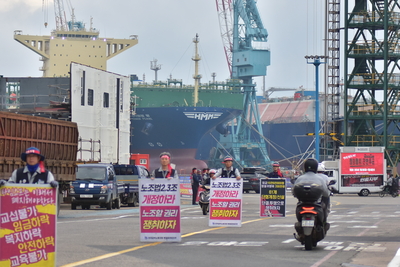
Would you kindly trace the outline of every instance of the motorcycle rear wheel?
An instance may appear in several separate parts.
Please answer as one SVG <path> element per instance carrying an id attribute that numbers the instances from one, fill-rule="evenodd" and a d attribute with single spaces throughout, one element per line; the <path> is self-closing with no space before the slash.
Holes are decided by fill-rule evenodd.
<path id="1" fill-rule="evenodd" d="M 305 250 L 312 250 L 313 244 L 312 240 L 312 236 L 310 234 L 309 236 L 305 236 Z"/>
<path id="2" fill-rule="evenodd" d="M 379 195 L 381 198 L 385 196 L 385 194 L 382 190 L 380 193 L 379 191 Z"/>
<path id="3" fill-rule="evenodd" d="M 208 205 L 204 205 L 203 203 L 202 208 L 203 215 L 207 215 L 208 211 Z"/>

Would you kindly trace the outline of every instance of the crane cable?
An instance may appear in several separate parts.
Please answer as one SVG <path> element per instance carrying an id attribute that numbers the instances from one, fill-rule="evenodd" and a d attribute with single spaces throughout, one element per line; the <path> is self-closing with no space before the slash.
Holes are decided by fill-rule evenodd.
<path id="1" fill-rule="evenodd" d="M 48 1 L 50 0 L 43 0 L 42 3 L 42 8 L 44 23 L 44 25 L 47 29 L 48 21 Z"/>

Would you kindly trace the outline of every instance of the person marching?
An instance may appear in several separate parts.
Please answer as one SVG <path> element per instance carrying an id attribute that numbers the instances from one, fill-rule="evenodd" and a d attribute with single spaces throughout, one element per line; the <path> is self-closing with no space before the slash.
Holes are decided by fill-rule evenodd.
<path id="1" fill-rule="evenodd" d="M 267 177 L 270 178 L 283 178 L 283 174 L 281 173 L 280 166 L 278 162 L 274 162 L 272 165 L 273 169 L 273 171 L 269 173 L 268 173 Z"/>
<path id="2" fill-rule="evenodd" d="M 212 178 L 213 180 L 220 177 L 223 178 L 236 178 L 237 180 L 241 180 L 241 178 L 239 170 L 236 168 L 232 167 L 233 162 L 233 158 L 229 156 L 227 156 L 223 159 L 225 160 L 221 163 L 225 164 L 225 168 L 219 168 L 216 174 Z"/>
<path id="3" fill-rule="evenodd" d="M 173 178 L 179 179 L 179 177 L 177 171 L 173 168 L 172 167 L 170 162 L 171 156 L 169 152 L 161 152 L 160 157 L 161 167 L 157 169 L 153 170 L 152 174 L 151 175 L 151 179 L 160 178 L 172 179 Z"/>
<path id="4" fill-rule="evenodd" d="M 35 147 L 30 147 L 25 150 L 21 155 L 21 159 L 26 162 L 26 166 L 18 169 L 14 170 L 11 176 L 8 181 L 9 183 L 28 184 L 50 184 L 54 188 L 58 187 L 58 182 L 54 178 L 53 174 L 44 167 L 44 163 L 45 157 L 41 153 L 39 149 Z M 5 180 L 0 181 L 0 186 L 5 184 L 7 182 Z"/>

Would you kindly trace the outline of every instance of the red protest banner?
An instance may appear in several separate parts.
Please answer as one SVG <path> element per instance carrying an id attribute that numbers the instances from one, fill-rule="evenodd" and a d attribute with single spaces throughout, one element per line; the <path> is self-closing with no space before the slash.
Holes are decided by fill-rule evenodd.
<path id="1" fill-rule="evenodd" d="M 14 267 L 19 266 L 55 266 L 56 250 L 56 223 L 57 205 L 56 201 L 57 189 L 52 188 L 48 185 L 28 185 L 8 184 L 0 188 L 0 266 L 10 266 Z"/>
<path id="2" fill-rule="evenodd" d="M 374 174 L 384 174 L 384 153 L 341 153 L 341 175 Z"/>

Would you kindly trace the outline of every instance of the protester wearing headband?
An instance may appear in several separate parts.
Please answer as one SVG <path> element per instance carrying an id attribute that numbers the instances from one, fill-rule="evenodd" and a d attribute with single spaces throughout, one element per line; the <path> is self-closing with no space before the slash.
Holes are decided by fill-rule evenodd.
<path id="1" fill-rule="evenodd" d="M 160 155 L 160 157 L 161 167 L 157 169 L 153 170 L 152 174 L 151 175 L 151 179 L 160 178 L 164 178 L 168 179 L 175 178 L 179 179 L 178 173 L 176 171 L 171 165 L 170 160 L 171 156 L 169 152 L 162 152 Z"/>
<path id="2" fill-rule="evenodd" d="M 273 169 L 274 170 L 267 175 L 270 178 L 283 178 L 283 174 L 281 173 L 280 166 L 278 162 L 274 162 L 272 165 Z"/>
<path id="3" fill-rule="evenodd" d="M 220 168 L 212 179 L 215 179 L 219 177 L 224 178 L 236 178 L 237 180 L 241 180 L 240 171 L 236 168 L 232 167 L 233 162 L 233 158 L 230 156 L 226 156 L 224 159 L 223 163 L 225 164 L 225 168 Z"/>

